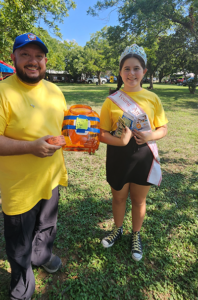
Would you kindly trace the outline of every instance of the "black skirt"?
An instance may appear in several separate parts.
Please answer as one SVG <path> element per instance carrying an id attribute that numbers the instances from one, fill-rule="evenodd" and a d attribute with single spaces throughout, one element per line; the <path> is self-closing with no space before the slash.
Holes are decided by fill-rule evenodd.
<path id="1" fill-rule="evenodd" d="M 125 146 L 115 146 L 107 145 L 107 152 L 106 167 L 107 181 L 113 189 L 117 190 L 117 191 L 121 190 L 126 183 L 133 183 L 146 186 L 152 185 L 147 182 L 148 175 L 153 161 L 153 155 L 150 149 L 147 144 L 137 145 L 134 138 L 132 138 L 129 143 Z"/>

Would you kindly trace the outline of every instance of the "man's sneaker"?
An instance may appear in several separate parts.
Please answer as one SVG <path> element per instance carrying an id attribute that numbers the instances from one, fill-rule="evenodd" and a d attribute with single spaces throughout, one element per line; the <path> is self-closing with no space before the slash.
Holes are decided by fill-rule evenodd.
<path id="1" fill-rule="evenodd" d="M 55 273 L 60 268 L 62 264 L 61 259 L 57 256 L 53 254 L 52 253 L 50 260 L 46 263 L 43 265 L 41 266 L 49 273 Z"/>
<path id="2" fill-rule="evenodd" d="M 142 259 L 143 252 L 142 251 L 142 245 L 141 241 L 140 232 L 136 231 L 138 232 L 132 232 L 132 258 L 136 261 L 138 261 Z"/>
<path id="3" fill-rule="evenodd" d="M 122 226 L 118 228 L 115 224 L 114 224 L 113 228 L 111 232 L 107 237 L 103 238 L 101 242 L 104 247 L 107 248 L 112 246 L 116 240 L 120 238 L 121 237 L 123 233 L 123 229 Z"/>

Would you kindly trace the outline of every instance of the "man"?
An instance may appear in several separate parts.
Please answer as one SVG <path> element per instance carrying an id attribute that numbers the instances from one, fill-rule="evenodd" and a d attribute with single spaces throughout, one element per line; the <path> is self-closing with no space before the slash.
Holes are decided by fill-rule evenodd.
<path id="1" fill-rule="evenodd" d="M 61 266 L 60 258 L 52 254 L 52 248 L 56 233 L 56 228 L 58 205 L 58 185 L 67 186 L 67 175 L 61 147 L 49 144 L 46 140 L 51 137 L 60 135 L 66 104 L 63 94 L 57 86 L 43 79 L 45 75 L 48 49 L 38 37 L 31 33 L 27 33 L 16 37 L 11 56 L 16 69 L 16 73 L 0 83 L 0 186 L 2 198 L 2 206 L 4 218 L 4 229 L 6 245 L 6 251 L 11 267 L 10 299 L 30 299 L 35 289 L 35 281 L 31 265 L 42 266 L 50 273 L 56 272 Z"/>

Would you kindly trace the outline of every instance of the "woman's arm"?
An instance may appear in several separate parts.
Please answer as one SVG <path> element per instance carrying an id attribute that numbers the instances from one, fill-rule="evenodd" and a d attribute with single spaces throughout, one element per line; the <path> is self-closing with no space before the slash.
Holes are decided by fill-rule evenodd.
<path id="1" fill-rule="evenodd" d="M 134 130 L 133 133 L 135 139 L 137 144 L 140 145 L 148 142 L 149 141 L 153 141 L 158 140 L 166 136 L 167 132 L 167 126 L 165 123 L 165 125 L 158 127 L 155 131 L 145 132 L 139 132 L 138 130 Z"/>
<path id="2" fill-rule="evenodd" d="M 133 135 L 132 131 L 127 127 L 123 130 L 121 137 L 122 138 L 118 138 L 116 137 L 111 135 L 110 132 L 106 131 L 102 129 L 100 129 L 100 141 L 109 145 L 118 146 L 126 146 L 129 142 Z"/>

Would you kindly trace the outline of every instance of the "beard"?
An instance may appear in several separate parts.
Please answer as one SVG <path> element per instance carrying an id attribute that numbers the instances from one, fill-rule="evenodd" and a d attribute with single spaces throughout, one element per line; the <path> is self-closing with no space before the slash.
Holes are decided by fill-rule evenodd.
<path id="1" fill-rule="evenodd" d="M 17 62 L 15 59 L 15 67 L 17 76 L 18 76 L 21 80 L 22 81 L 26 83 L 32 84 L 36 84 L 40 81 L 45 78 L 46 69 L 41 72 L 39 67 L 39 71 L 40 71 L 38 76 L 36 77 L 31 77 L 26 74 L 24 70 L 19 67 L 18 68 Z M 27 65 L 24 67 L 33 67 L 33 65 Z"/>

